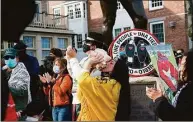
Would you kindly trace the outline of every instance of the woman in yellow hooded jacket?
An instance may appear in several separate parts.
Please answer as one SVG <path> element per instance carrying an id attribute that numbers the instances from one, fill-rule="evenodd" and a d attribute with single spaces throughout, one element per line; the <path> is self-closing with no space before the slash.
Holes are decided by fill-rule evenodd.
<path id="1" fill-rule="evenodd" d="M 130 108 L 130 91 L 129 84 L 128 69 L 126 65 L 125 61 L 121 60 L 115 61 L 111 59 L 109 60 L 109 58 L 105 58 L 107 54 L 108 53 L 102 53 L 102 56 L 100 53 L 96 53 L 93 55 L 91 54 L 86 62 L 86 63 L 80 73 L 76 77 L 79 86 L 78 87 L 78 97 L 81 103 L 81 110 L 77 121 L 127 121 L 129 120 Z M 95 68 L 99 69 L 102 73 L 102 76 L 96 77 L 94 77 L 90 76 L 90 72 Z M 68 48 L 67 52 L 67 56 L 68 60 L 73 60 L 73 59 L 76 54 L 73 49 Z M 73 62 L 72 71 L 77 69 L 77 63 Z M 104 60 L 104 59 L 108 59 L 108 60 Z"/>

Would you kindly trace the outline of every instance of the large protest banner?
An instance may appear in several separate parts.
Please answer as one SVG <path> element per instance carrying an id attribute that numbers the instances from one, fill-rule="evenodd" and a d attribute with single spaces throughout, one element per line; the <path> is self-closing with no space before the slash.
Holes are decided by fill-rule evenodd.
<path id="1" fill-rule="evenodd" d="M 146 46 L 146 48 L 151 59 L 151 61 L 161 80 L 160 84 L 162 85 L 162 90 L 163 90 L 170 101 L 171 103 L 174 96 L 173 95 L 173 94 L 177 89 L 178 71 L 177 63 L 176 62 L 171 45 L 169 44 L 165 44 L 167 45 L 159 44 L 161 45 L 153 46 Z"/>

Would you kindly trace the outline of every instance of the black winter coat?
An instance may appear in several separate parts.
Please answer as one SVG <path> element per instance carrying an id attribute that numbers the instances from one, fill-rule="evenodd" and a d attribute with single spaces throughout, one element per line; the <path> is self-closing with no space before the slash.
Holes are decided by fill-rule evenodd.
<path id="1" fill-rule="evenodd" d="M 193 121 L 193 82 L 189 82 L 187 86 L 183 89 L 182 90 L 177 100 L 177 103 L 175 108 L 171 105 L 165 97 L 161 97 L 155 100 L 156 101 L 152 104 L 154 105 L 154 110 L 157 116 L 164 121 Z"/>

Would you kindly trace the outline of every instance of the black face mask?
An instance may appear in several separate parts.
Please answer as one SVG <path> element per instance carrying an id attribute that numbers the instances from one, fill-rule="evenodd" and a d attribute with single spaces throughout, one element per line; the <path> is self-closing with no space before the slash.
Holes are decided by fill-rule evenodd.
<path id="1" fill-rule="evenodd" d="M 85 53 L 90 50 L 90 46 L 86 44 L 83 44 L 83 52 Z"/>

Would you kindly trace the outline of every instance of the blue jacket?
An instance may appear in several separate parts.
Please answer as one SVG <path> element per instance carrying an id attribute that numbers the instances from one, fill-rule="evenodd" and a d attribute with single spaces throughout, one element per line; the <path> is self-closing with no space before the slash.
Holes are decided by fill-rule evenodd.
<path id="1" fill-rule="evenodd" d="M 33 75 L 38 75 L 39 73 L 39 64 L 37 58 L 29 55 L 28 54 L 26 60 L 22 61 L 26 67 L 31 77 Z"/>

